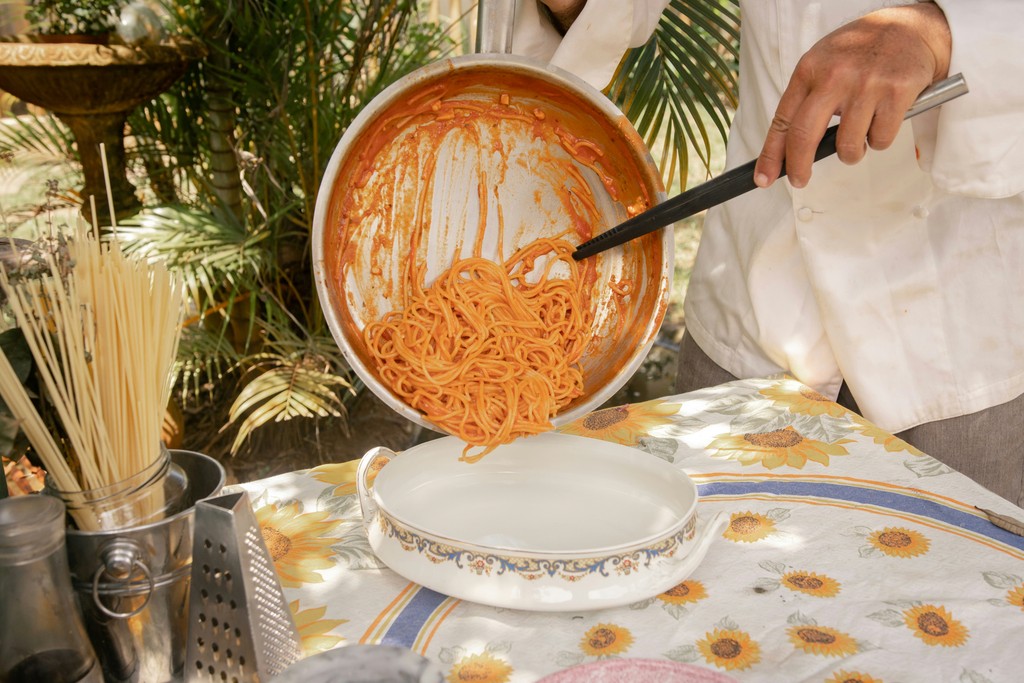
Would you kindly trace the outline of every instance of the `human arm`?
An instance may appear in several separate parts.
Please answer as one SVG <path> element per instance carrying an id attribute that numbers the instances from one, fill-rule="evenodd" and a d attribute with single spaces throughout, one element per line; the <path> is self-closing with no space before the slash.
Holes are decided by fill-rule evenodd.
<path id="1" fill-rule="evenodd" d="M 755 182 L 764 188 L 777 180 L 784 161 L 789 182 L 795 187 L 804 187 L 810 179 L 814 153 L 833 115 L 841 116 L 837 138 L 837 155 L 844 163 L 856 163 L 864 156 L 867 146 L 878 150 L 888 148 L 895 138 L 906 111 L 924 88 L 948 74 L 952 45 L 951 35 L 944 12 L 934 2 L 920 3 L 877 10 L 848 23 L 819 40 L 799 61 L 780 100 L 755 167 Z"/>
<path id="2" fill-rule="evenodd" d="M 652 34 L 669 0 L 545 0 L 551 12 L 539 8 L 546 6 L 535 0 L 518 0 L 512 52 L 551 63 L 576 75 L 598 89 L 606 87 L 622 57 L 629 48 L 644 44 Z M 556 4 L 559 11 L 570 6 L 580 5 L 578 13 L 566 30 L 560 31 L 552 16 L 556 11 Z"/>

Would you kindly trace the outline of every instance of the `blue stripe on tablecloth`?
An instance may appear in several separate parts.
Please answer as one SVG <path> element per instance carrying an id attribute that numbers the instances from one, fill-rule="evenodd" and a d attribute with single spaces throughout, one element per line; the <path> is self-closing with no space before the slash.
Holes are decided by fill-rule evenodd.
<path id="1" fill-rule="evenodd" d="M 423 625 L 430 616 L 448 596 L 420 586 L 417 593 L 407 604 L 392 624 L 381 640 L 382 644 L 394 645 L 408 648 L 412 647 Z"/>
<path id="2" fill-rule="evenodd" d="M 876 506 L 929 518 L 994 540 L 1019 550 L 1024 550 L 1024 537 L 1017 536 L 992 524 L 987 518 L 912 495 L 889 491 L 834 483 L 772 480 L 768 481 L 737 481 L 713 482 L 697 485 L 701 497 L 720 495 L 739 495 L 761 493 L 822 498 Z"/>

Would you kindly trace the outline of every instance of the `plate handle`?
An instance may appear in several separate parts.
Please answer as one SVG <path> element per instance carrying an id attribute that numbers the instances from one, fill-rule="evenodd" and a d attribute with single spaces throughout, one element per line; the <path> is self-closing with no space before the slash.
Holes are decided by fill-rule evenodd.
<path id="1" fill-rule="evenodd" d="M 361 459 L 356 472 L 356 485 L 361 509 L 364 528 L 368 529 L 376 516 L 378 507 L 372 496 L 372 481 L 381 468 L 399 454 L 385 447 L 375 447 L 366 453 Z"/>
<path id="2" fill-rule="evenodd" d="M 728 522 L 729 516 L 724 511 L 720 511 L 715 514 L 702 525 L 698 524 L 698 531 L 692 547 L 687 557 L 703 557 L 706 553 L 711 544 L 719 535 Z"/>

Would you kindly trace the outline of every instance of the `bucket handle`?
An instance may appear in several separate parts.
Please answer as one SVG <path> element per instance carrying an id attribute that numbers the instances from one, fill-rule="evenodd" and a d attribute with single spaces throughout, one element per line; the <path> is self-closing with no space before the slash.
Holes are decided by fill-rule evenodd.
<path id="1" fill-rule="evenodd" d="M 94 574 L 92 582 L 92 599 L 97 608 L 106 616 L 115 619 L 126 619 L 138 615 L 148 606 L 153 594 L 155 583 L 151 570 L 140 558 L 141 552 L 139 547 L 133 540 L 118 539 L 106 545 L 102 553 L 102 562 Z M 147 584 L 142 604 L 128 612 L 115 612 L 103 604 L 99 592 L 101 580 L 105 574 L 117 582 L 128 583 L 138 569 L 145 577 Z"/>
<path id="2" fill-rule="evenodd" d="M 366 453 L 359 462 L 356 475 L 356 483 L 364 528 L 368 530 L 378 512 L 378 507 L 372 496 L 372 479 L 378 470 L 399 455 L 387 447 L 375 447 Z"/>
<path id="3" fill-rule="evenodd" d="M 492 53 L 505 54 L 510 54 L 512 50 L 513 35 L 516 0 L 478 0 L 476 48 L 478 54 Z"/>

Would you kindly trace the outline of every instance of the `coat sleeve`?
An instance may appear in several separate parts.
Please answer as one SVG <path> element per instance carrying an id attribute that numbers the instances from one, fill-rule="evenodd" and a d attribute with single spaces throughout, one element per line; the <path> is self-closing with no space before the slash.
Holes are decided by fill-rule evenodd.
<path id="1" fill-rule="evenodd" d="M 1020 87 L 1024 66 L 1024 52 L 1018 27 L 1024 26 L 1024 3 L 1019 0 L 937 0 L 949 23 L 952 37 L 950 74 L 962 73 L 969 88 L 968 93 L 914 119 L 913 123 L 921 167 L 930 174 L 936 186 L 950 193 L 980 198 L 1000 198 L 1024 193 L 1024 88 Z"/>
<path id="2" fill-rule="evenodd" d="M 537 0 L 519 0 L 513 39 L 513 53 L 549 62 L 574 74 L 600 90 L 608 85 L 621 58 L 629 48 L 643 45 L 652 34 L 669 0 L 588 0 L 580 15 L 563 37 L 552 25 Z"/>

